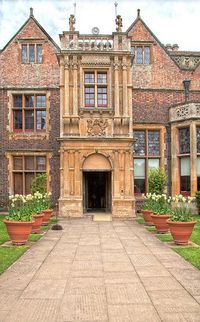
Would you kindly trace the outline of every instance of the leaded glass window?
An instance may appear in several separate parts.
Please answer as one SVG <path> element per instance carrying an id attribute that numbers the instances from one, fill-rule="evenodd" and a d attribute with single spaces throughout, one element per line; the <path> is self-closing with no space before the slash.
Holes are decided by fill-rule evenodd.
<path id="1" fill-rule="evenodd" d="M 160 144 L 159 131 L 148 131 L 148 154 L 154 156 L 158 156 L 160 153 Z"/>
<path id="2" fill-rule="evenodd" d="M 135 53 L 134 62 L 135 64 L 140 65 L 144 64 L 145 65 L 149 65 L 151 62 L 150 46 L 139 45 L 138 47 L 137 45 L 132 47 L 131 46 L 131 51 L 134 55 Z"/>
<path id="3" fill-rule="evenodd" d="M 200 153 L 200 127 L 197 127 L 196 131 L 197 141 L 197 153 Z"/>
<path id="4" fill-rule="evenodd" d="M 179 129 L 179 150 L 180 154 L 186 154 L 190 153 L 190 129 L 188 128 L 183 128 Z"/>
<path id="5" fill-rule="evenodd" d="M 146 151 L 145 145 L 146 147 L 145 140 L 145 131 L 135 131 L 134 133 L 134 137 L 136 141 L 134 146 L 135 154 L 135 155 L 142 156 L 140 155 L 145 155 L 145 149 Z"/>
<path id="6" fill-rule="evenodd" d="M 42 45 L 40 44 L 22 44 L 21 55 L 22 63 L 42 63 Z"/>
<path id="7" fill-rule="evenodd" d="M 144 47 L 144 64 L 150 64 L 150 47 Z"/>

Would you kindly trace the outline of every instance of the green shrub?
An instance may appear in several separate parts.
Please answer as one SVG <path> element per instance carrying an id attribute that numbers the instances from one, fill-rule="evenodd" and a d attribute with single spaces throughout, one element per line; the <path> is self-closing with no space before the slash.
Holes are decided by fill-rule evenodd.
<path id="1" fill-rule="evenodd" d="M 196 194 L 196 203 L 198 211 L 199 216 L 200 214 L 200 191 L 197 191 Z"/>
<path id="2" fill-rule="evenodd" d="M 161 168 L 156 168 L 158 169 L 154 169 L 150 170 L 149 175 L 149 192 L 152 193 L 159 194 L 163 194 L 164 192 L 165 187 L 167 183 L 167 177 L 165 173 Z"/>
<path id="3" fill-rule="evenodd" d="M 43 173 L 38 175 L 32 180 L 31 189 L 32 194 L 36 193 L 37 192 L 38 192 L 44 195 L 47 191 L 47 173 Z"/>

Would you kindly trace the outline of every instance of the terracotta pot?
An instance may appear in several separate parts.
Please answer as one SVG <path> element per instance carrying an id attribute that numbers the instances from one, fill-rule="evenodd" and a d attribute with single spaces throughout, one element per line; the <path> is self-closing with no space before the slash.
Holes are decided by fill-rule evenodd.
<path id="1" fill-rule="evenodd" d="M 180 245 L 187 245 L 188 243 L 188 241 L 192 233 L 194 226 L 196 223 L 196 221 L 186 222 L 176 222 L 168 220 L 169 228 L 172 236 L 174 240 L 175 244 Z"/>
<path id="2" fill-rule="evenodd" d="M 11 240 L 13 245 L 23 245 L 27 242 L 29 234 L 31 233 L 33 223 L 35 222 L 33 221 L 26 222 L 14 221 L 4 220 L 4 222 L 7 228 L 8 234 Z"/>
<path id="3" fill-rule="evenodd" d="M 152 219 L 157 231 L 157 233 L 165 233 L 169 231 L 169 226 L 167 220 L 168 219 L 170 218 L 170 215 L 159 215 L 151 214 Z"/>
<path id="4" fill-rule="evenodd" d="M 43 210 L 42 212 L 44 216 L 43 217 L 42 221 L 42 225 L 48 225 L 49 220 L 52 215 L 53 211 L 53 209 L 45 209 L 47 210 Z"/>
<path id="5" fill-rule="evenodd" d="M 37 214 L 33 215 L 34 220 L 35 220 L 32 227 L 32 233 L 38 233 L 40 231 L 40 227 L 42 224 L 43 219 L 44 215 L 42 212 L 41 214 Z"/>
<path id="6" fill-rule="evenodd" d="M 141 209 L 142 215 L 143 213 L 143 218 L 146 224 L 150 226 L 154 225 L 153 221 L 151 217 L 152 211 L 150 210 L 145 210 Z"/>

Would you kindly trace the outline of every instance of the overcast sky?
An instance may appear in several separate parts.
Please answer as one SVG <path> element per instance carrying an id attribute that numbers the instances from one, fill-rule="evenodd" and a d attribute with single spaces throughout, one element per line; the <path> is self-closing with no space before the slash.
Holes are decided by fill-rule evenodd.
<path id="1" fill-rule="evenodd" d="M 59 46 L 59 41 L 58 34 L 64 30 L 68 30 L 68 19 L 70 14 L 74 12 L 74 8 L 73 3 L 76 2 L 76 29 L 82 33 L 90 33 L 92 28 L 96 26 L 100 29 L 100 33 L 112 33 L 115 29 L 115 8 L 114 4 L 115 0 L 71 0 L 0 0 L 0 48 L 3 48 L 10 39 L 17 31 L 27 19 L 29 15 L 29 8 L 33 7 L 35 17 L 43 27 L 56 42 Z M 199 35 L 200 27 L 200 0 L 117 0 L 117 12 L 123 17 L 123 31 L 126 31 L 135 19 L 137 15 L 137 9 L 141 8 L 141 17 L 152 31 L 163 44 L 172 44 L 177 43 L 181 50 L 185 50 L 200 51 L 200 39 Z"/>

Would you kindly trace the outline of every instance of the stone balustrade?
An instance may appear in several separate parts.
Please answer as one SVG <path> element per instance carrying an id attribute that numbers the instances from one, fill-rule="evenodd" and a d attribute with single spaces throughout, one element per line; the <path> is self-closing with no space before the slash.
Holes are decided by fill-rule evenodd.
<path id="1" fill-rule="evenodd" d="M 186 104 L 177 106 L 170 108 L 169 114 L 170 122 L 174 122 L 178 121 L 185 120 L 193 118 L 193 119 L 198 118 L 200 118 L 200 103 L 188 103 Z"/>

